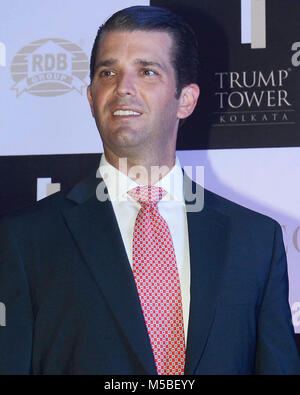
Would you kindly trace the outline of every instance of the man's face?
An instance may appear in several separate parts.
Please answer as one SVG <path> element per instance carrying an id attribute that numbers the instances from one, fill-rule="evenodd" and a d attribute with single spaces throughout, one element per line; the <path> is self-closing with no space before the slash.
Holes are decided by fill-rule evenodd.
<path id="1" fill-rule="evenodd" d="M 101 135 L 104 147 L 108 151 L 112 152 L 118 157 L 131 155 L 138 152 L 143 155 L 166 150 L 175 149 L 178 124 L 180 113 L 179 105 L 180 99 L 175 98 L 176 88 L 175 72 L 171 63 L 170 55 L 173 42 L 171 36 L 165 32 L 155 32 L 135 31 L 131 32 L 113 31 L 105 34 L 101 41 L 96 59 L 94 79 L 88 89 L 88 97 L 92 112 Z"/>

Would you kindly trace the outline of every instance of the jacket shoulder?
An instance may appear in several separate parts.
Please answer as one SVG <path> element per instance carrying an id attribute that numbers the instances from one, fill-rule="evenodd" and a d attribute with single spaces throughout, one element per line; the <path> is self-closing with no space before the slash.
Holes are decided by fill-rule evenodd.
<path id="1" fill-rule="evenodd" d="M 1 216 L 0 220 L 6 222 L 16 222 L 20 221 L 33 220 L 42 216 L 49 215 L 53 215 L 65 207 L 72 205 L 72 202 L 69 202 L 66 198 L 67 192 L 58 192 L 34 203 L 31 205 L 8 213 L 2 216 Z"/>
<path id="2" fill-rule="evenodd" d="M 239 204 L 219 195 L 209 190 L 205 189 L 205 204 L 209 207 L 214 209 L 230 218 L 233 221 L 245 222 L 250 226 L 251 224 L 262 225 L 274 228 L 274 226 L 280 226 L 277 221 L 270 217 L 262 213 L 258 212 L 246 207 Z"/>

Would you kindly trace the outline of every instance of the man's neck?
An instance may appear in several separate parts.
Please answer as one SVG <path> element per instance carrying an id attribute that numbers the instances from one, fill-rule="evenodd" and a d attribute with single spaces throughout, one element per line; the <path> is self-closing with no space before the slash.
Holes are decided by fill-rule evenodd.
<path id="1" fill-rule="evenodd" d="M 141 159 L 126 157 L 119 157 L 115 155 L 111 155 L 109 152 L 105 152 L 105 157 L 108 163 L 109 163 L 116 168 L 121 172 L 126 175 L 137 183 L 144 185 L 154 185 L 171 171 L 175 164 L 175 151 L 172 157 L 158 158 L 145 158 Z"/>

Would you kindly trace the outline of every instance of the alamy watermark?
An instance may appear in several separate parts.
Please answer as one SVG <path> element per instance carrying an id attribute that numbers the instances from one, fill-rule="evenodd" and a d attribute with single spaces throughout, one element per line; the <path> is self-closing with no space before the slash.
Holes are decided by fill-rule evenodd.
<path id="1" fill-rule="evenodd" d="M 150 182 L 159 180 L 171 170 L 166 166 L 151 166 L 150 171 L 143 166 L 139 165 L 133 166 L 128 169 L 127 162 L 127 158 L 119 158 L 119 167 L 120 172 L 111 172 L 109 166 L 102 165 L 99 172 L 97 171 L 96 177 L 102 179 L 97 186 L 96 193 L 97 199 L 102 202 L 106 201 L 111 199 L 108 192 L 105 181 L 109 178 L 116 187 L 118 193 L 118 189 L 124 182 L 124 174 L 139 184 L 145 184 L 144 180 L 148 180 L 149 185 L 154 183 Z M 187 212 L 200 212 L 204 206 L 204 166 L 183 166 L 183 180 L 179 177 L 174 177 L 172 171 L 167 179 L 167 184 L 163 184 L 167 187 L 171 200 L 174 196 L 175 192 L 183 188 L 185 204 Z M 118 194 L 118 201 L 126 201 L 129 196 Z M 159 181 L 154 185 L 160 186 Z M 114 181 L 110 179 L 115 178 Z"/>
<path id="2" fill-rule="evenodd" d="M 0 302 L 0 326 L 6 326 L 6 308 L 4 303 Z"/>

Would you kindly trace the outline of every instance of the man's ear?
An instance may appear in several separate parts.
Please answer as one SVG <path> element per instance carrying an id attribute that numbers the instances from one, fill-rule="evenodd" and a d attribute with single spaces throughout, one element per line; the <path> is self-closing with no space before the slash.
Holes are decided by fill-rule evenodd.
<path id="1" fill-rule="evenodd" d="M 193 112 L 196 106 L 198 98 L 200 94 L 200 89 L 198 85 L 194 83 L 193 83 L 183 87 L 183 88 L 180 95 L 179 102 L 179 106 L 177 114 L 178 119 L 184 119 L 191 115 Z"/>
<path id="2" fill-rule="evenodd" d="M 94 113 L 93 102 L 91 91 L 91 86 L 90 84 L 87 88 L 87 96 L 90 106 L 92 114 L 93 118 L 94 117 Z"/>

